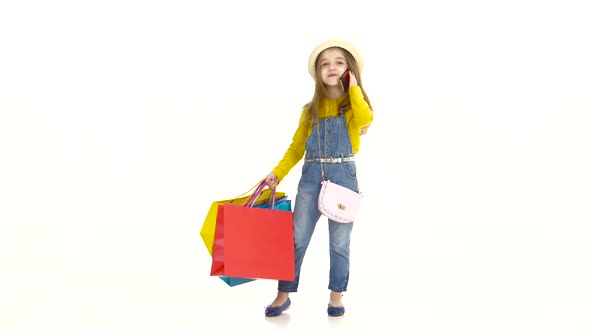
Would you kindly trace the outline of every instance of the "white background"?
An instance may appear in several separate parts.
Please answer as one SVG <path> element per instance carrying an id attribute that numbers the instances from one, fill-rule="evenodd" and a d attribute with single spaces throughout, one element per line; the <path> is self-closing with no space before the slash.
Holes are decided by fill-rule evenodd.
<path id="1" fill-rule="evenodd" d="M 589 12 L 580 1 L 337 1 L 65 1 L 4 1 L 0 6 L 0 331 L 291 331 L 326 330 L 359 331 L 369 322 L 393 331 L 590 331 L 589 155 L 590 81 Z M 327 236 L 325 221 L 320 222 L 305 261 L 300 292 L 292 296 L 293 307 L 278 319 L 264 319 L 263 309 L 274 297 L 276 282 L 261 280 L 232 288 L 209 274 L 210 258 L 198 233 L 212 201 L 231 198 L 248 190 L 273 168 L 288 147 L 302 107 L 312 96 L 314 83 L 307 72 L 307 56 L 318 43 L 334 36 L 356 43 L 365 57 L 364 86 L 374 107 L 375 120 L 357 155 L 358 176 L 365 200 L 353 233 L 351 279 L 344 301 L 348 313 L 340 319 L 327 319 Z M 294 198 L 300 170 L 299 163 L 278 188 Z"/>

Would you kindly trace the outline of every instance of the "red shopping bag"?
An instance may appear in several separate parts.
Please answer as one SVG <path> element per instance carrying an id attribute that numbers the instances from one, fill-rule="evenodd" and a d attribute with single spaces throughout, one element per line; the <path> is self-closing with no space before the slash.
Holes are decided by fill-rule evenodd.
<path id="1" fill-rule="evenodd" d="M 210 276 L 217 276 L 260 279 L 286 280 L 291 281 L 295 280 L 294 260 L 293 215 L 291 211 L 277 210 L 272 202 L 269 208 L 252 207 L 252 203 L 256 201 L 257 196 L 253 195 L 251 199 L 244 205 L 227 204 L 219 205 L 214 239 L 211 271 Z M 257 192 L 261 192 L 266 183 L 264 181 Z M 274 203 L 274 190 L 270 196 Z"/>

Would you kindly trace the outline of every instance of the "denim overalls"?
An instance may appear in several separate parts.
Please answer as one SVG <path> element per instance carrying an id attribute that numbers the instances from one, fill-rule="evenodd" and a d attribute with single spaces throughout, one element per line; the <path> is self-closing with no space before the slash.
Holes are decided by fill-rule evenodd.
<path id="1" fill-rule="evenodd" d="M 293 212 L 295 248 L 295 281 L 279 281 L 278 290 L 282 292 L 296 292 L 298 287 L 300 272 L 303 259 L 316 225 L 321 215 L 318 209 L 318 199 L 322 178 L 319 159 L 317 122 L 314 120 L 312 131 L 306 142 L 306 153 Z M 342 109 L 337 116 L 319 119 L 319 130 L 321 146 L 321 157 L 325 175 L 329 180 L 358 192 L 358 184 L 356 176 L 356 165 L 353 158 L 352 147 L 345 116 Z M 328 219 L 329 233 L 330 275 L 328 288 L 333 291 L 338 292 L 346 291 L 349 278 L 350 239 L 353 223 L 341 223 Z M 338 158 L 346 158 L 351 161 L 342 161 Z"/>

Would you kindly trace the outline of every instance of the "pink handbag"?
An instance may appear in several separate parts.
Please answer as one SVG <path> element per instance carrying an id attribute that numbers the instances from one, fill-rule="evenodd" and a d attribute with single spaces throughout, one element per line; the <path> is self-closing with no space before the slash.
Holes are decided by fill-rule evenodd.
<path id="1" fill-rule="evenodd" d="M 320 165 L 322 176 L 322 183 L 318 199 L 318 208 L 321 213 L 330 219 L 342 223 L 349 223 L 354 221 L 354 218 L 359 210 L 362 194 L 354 191 L 348 188 L 332 182 L 326 178 L 323 167 L 320 141 L 319 120 L 317 125 L 318 135 L 318 151 L 320 155 Z"/>
<path id="2" fill-rule="evenodd" d="M 329 180 L 323 180 L 318 200 L 318 206 L 319 210 L 322 214 L 335 221 L 343 223 L 353 222 L 356 215 L 360 207 L 362 195 L 350 189 L 332 182 Z"/>

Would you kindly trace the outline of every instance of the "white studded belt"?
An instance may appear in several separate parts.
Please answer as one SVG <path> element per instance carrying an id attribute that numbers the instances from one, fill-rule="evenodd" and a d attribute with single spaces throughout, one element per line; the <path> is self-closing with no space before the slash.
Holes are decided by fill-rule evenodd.
<path id="1" fill-rule="evenodd" d="M 354 157 L 340 157 L 338 158 L 321 158 L 309 159 L 305 159 L 305 162 L 312 162 L 331 163 L 338 163 L 354 161 L 355 160 Z"/>

